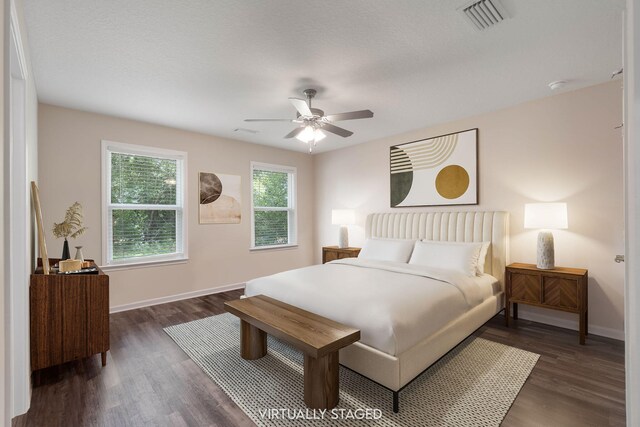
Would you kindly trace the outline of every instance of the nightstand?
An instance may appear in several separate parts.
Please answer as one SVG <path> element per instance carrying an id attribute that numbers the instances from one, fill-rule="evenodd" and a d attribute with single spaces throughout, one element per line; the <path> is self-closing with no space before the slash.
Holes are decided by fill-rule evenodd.
<path id="1" fill-rule="evenodd" d="M 323 264 L 334 260 L 339 259 L 357 257 L 362 248 L 354 247 L 340 248 L 337 246 L 326 246 L 322 248 L 322 260 Z"/>
<path id="2" fill-rule="evenodd" d="M 540 270 L 533 264 L 514 263 L 506 267 L 505 282 L 505 313 L 506 325 L 509 326 L 510 304 L 513 303 L 512 318 L 517 319 L 518 304 L 524 304 L 568 312 L 579 314 L 579 338 L 580 344 L 585 344 L 585 338 L 588 333 L 588 270 L 584 269 L 557 267 L 551 270 Z"/>

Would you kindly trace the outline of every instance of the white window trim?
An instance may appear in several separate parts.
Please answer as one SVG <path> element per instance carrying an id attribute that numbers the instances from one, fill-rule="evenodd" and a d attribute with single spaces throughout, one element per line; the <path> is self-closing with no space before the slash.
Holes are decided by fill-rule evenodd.
<path id="1" fill-rule="evenodd" d="M 153 266 L 188 262 L 188 211 L 187 152 L 122 143 L 106 140 L 101 140 L 102 182 L 102 262 L 101 269 L 106 270 L 113 270 Z M 109 259 L 109 240 L 108 229 L 111 180 L 111 171 L 109 161 L 111 152 L 119 152 L 129 154 L 163 158 L 181 161 L 181 169 L 183 188 L 181 193 L 182 217 L 182 251 L 172 254 L 141 257 L 132 260 L 114 261 Z M 180 205 L 169 205 L 155 208 L 162 209 L 174 209 Z M 131 208 L 144 207 L 149 205 L 121 205 L 125 208 Z"/>
<path id="2" fill-rule="evenodd" d="M 297 168 L 292 166 L 286 166 L 252 161 L 250 164 L 250 180 L 251 202 L 251 232 L 250 251 L 256 251 L 276 249 L 294 248 L 298 246 L 297 237 L 298 236 L 297 229 Z M 289 220 L 288 227 L 288 243 L 280 245 L 258 246 L 255 245 L 255 219 L 254 214 L 256 209 L 254 205 L 253 188 L 253 173 L 255 169 L 292 174 L 293 178 L 289 183 L 289 189 L 288 199 L 290 206 L 287 208 L 257 208 L 259 210 L 279 210 L 277 211 L 287 210 L 293 214 L 288 216 Z"/>

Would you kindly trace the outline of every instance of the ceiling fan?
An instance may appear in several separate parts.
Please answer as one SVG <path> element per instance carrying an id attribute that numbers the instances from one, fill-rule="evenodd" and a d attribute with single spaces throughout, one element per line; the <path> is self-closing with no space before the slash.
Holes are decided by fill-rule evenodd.
<path id="1" fill-rule="evenodd" d="M 311 101 L 318 92 L 314 89 L 305 89 L 303 92 L 307 99 L 289 98 L 290 101 L 297 110 L 297 117 L 294 119 L 245 119 L 245 122 L 288 122 L 301 124 L 283 138 L 295 138 L 308 144 L 310 153 L 315 144 L 326 137 L 325 131 L 344 137 L 352 136 L 353 132 L 337 126 L 331 123 L 338 121 L 370 118 L 374 115 L 372 111 L 368 110 L 362 110 L 335 114 L 325 115 L 324 111 L 316 108 L 311 108 Z"/>

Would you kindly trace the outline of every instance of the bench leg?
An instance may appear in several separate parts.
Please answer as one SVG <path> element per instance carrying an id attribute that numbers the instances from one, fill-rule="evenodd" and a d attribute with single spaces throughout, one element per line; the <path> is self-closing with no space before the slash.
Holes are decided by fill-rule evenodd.
<path id="1" fill-rule="evenodd" d="M 305 354 L 304 359 L 304 401 L 309 408 L 316 409 L 332 409 L 337 405 L 339 398 L 339 353 L 336 351 L 319 358 L 314 358 Z"/>
<path id="2" fill-rule="evenodd" d="M 243 320 L 241 320 L 241 357 L 246 360 L 253 360 L 258 359 L 266 355 L 267 351 L 267 334 L 263 331 Z"/>
<path id="3" fill-rule="evenodd" d="M 399 391 L 393 391 L 393 411 L 394 413 L 398 413 L 399 411 Z"/>

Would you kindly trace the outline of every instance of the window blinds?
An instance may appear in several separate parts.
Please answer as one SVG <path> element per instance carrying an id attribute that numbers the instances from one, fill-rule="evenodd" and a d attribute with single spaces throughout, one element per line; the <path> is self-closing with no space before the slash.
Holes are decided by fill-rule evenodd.
<path id="1" fill-rule="evenodd" d="M 109 152 L 109 193 L 107 209 L 108 261 L 120 262 L 148 257 L 166 256 L 183 252 L 183 201 L 182 192 L 183 186 L 182 159 L 123 152 L 114 150 Z"/>
<path id="2" fill-rule="evenodd" d="M 292 190 L 294 175 L 293 171 L 276 168 L 262 167 L 254 165 L 252 173 L 253 215 L 254 247 L 275 246 L 293 244 L 295 205 L 293 200 L 294 194 Z"/>

